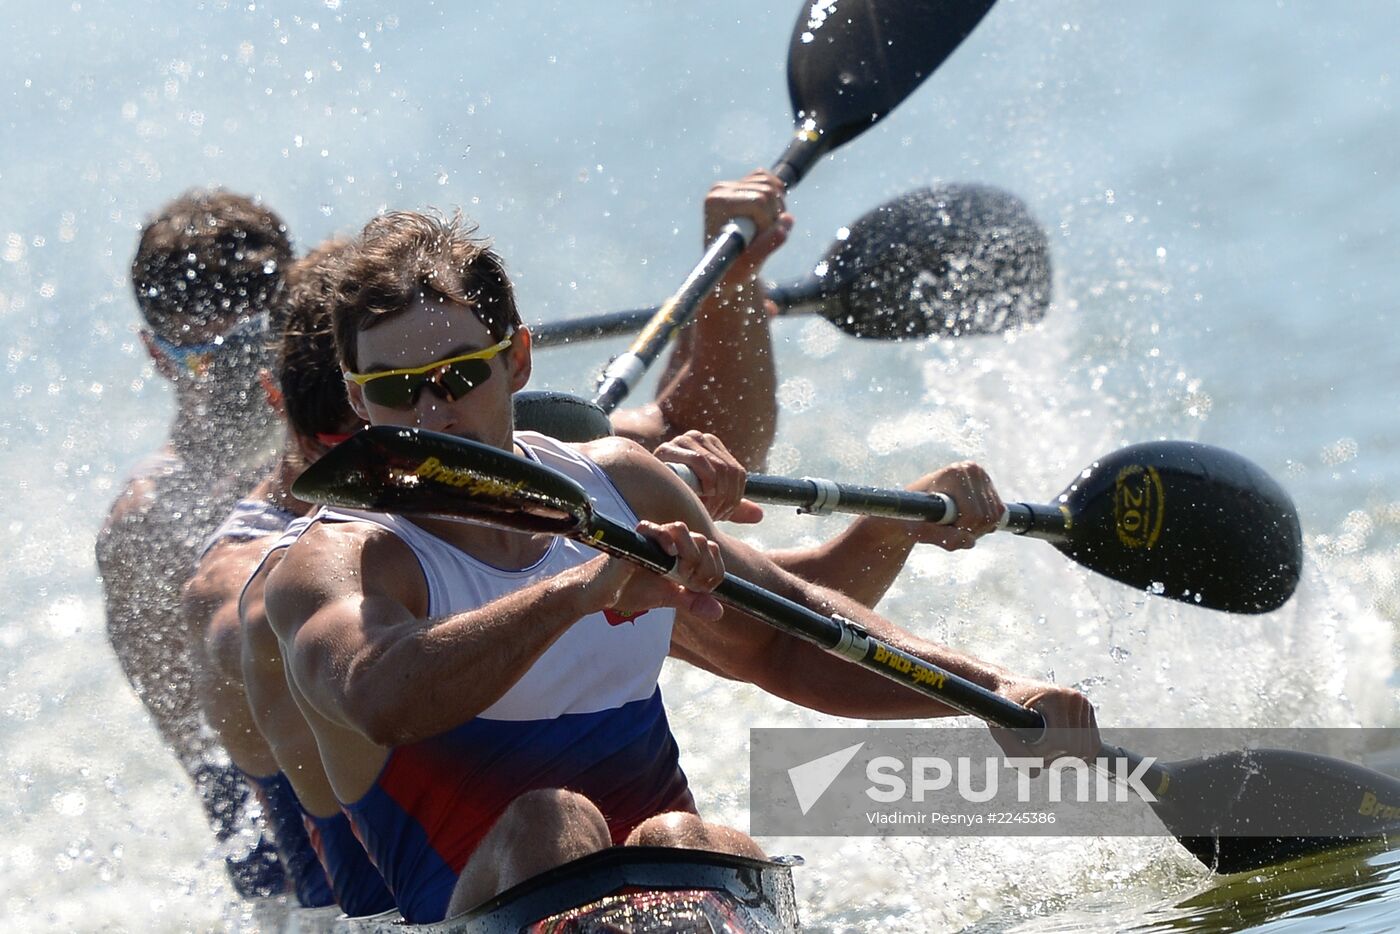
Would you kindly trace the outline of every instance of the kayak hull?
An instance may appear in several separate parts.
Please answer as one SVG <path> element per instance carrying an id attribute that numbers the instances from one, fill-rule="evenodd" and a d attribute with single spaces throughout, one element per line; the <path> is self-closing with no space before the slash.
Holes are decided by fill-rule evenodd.
<path id="1" fill-rule="evenodd" d="M 430 934 L 583 934 L 594 931 L 655 932 L 677 930 L 740 934 L 786 934 L 800 930 L 791 870 L 802 861 L 795 857 L 761 860 L 714 852 L 664 847 L 614 847 L 579 859 L 520 883 L 470 912 L 434 924 L 406 926 L 396 913 L 337 921 L 336 930 L 352 934 L 403 934 L 408 930 Z"/>

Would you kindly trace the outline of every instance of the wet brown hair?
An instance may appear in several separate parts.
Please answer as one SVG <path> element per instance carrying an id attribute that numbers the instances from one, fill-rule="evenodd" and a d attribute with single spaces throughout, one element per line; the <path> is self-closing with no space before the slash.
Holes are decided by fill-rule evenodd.
<path id="1" fill-rule="evenodd" d="M 353 243 L 347 238 L 335 238 L 323 243 L 292 265 L 288 272 L 285 305 L 285 326 L 280 336 L 276 369 L 288 423 L 296 434 L 313 440 L 318 433 L 336 434 L 358 425 L 359 421 L 349 403 L 331 328 L 330 301 L 347 252 Z"/>
<path id="2" fill-rule="evenodd" d="M 489 240 L 476 236 L 476 226 L 465 221 L 459 213 L 449 217 L 424 212 L 391 212 L 372 219 L 355 241 L 339 271 L 332 306 L 333 328 L 341 362 L 347 370 L 358 373 L 357 334 L 392 316 L 406 311 L 421 294 L 434 295 L 465 305 L 482 321 L 497 342 L 521 324 L 513 289 L 500 256 L 491 247 Z"/>
<path id="3" fill-rule="evenodd" d="M 276 214 L 249 197 L 222 190 L 193 189 L 170 202 L 144 227 L 130 273 L 137 303 L 148 325 L 164 338 L 180 344 L 187 329 L 216 321 L 232 321 L 269 310 L 277 297 L 293 253 L 285 224 Z"/>

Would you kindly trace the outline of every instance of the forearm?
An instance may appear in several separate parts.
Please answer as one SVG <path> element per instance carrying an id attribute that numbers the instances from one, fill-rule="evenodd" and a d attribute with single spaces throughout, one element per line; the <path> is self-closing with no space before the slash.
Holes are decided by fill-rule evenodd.
<path id="1" fill-rule="evenodd" d="M 915 543 L 904 521 L 861 516 L 843 531 L 826 542 L 810 548 L 768 553 L 770 559 L 781 568 L 798 577 L 838 592 L 867 607 L 874 607 L 883 597 L 902 569 Z"/>
<path id="2" fill-rule="evenodd" d="M 774 437 L 777 423 L 776 382 L 771 339 L 761 283 L 754 277 L 739 284 L 723 283 L 703 304 L 691 336 L 686 361 L 672 366 L 674 375 L 658 393 L 656 401 L 670 436 L 695 428 L 719 436 L 739 460 L 752 471 L 762 467 Z"/>
<path id="3" fill-rule="evenodd" d="M 605 607 L 596 583 L 607 559 L 598 559 L 513 593 L 480 608 L 404 629 L 397 627 L 363 646 L 348 662 L 329 705 L 341 709 L 339 718 L 381 746 L 402 745 L 437 735 L 480 714 L 503 696 L 568 628 L 582 617 Z M 307 672 L 304 692 L 315 704 L 318 693 L 313 686 L 326 683 L 315 671 Z"/>
<path id="4" fill-rule="evenodd" d="M 765 641 L 758 657 L 748 659 L 741 670 L 730 671 L 774 694 L 800 705 L 835 715 L 863 719 L 916 719 L 957 715 L 954 709 L 802 640 L 773 630 L 773 636 Z M 824 614 L 837 613 L 858 625 L 873 637 L 920 658 L 945 671 L 996 691 L 1012 678 L 1006 670 L 906 632 L 845 595 L 791 576 L 776 569 L 755 579 L 755 583 Z M 758 620 L 746 619 L 741 622 L 749 626 L 764 626 Z"/>

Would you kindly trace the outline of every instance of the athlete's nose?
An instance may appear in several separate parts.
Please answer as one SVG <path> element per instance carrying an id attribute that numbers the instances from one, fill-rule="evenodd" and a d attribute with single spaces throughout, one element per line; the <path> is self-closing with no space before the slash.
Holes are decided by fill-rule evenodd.
<path id="1" fill-rule="evenodd" d="M 447 432 L 453 423 L 452 406 L 432 391 L 424 391 L 419 394 L 414 407 L 418 427 L 432 431 Z"/>

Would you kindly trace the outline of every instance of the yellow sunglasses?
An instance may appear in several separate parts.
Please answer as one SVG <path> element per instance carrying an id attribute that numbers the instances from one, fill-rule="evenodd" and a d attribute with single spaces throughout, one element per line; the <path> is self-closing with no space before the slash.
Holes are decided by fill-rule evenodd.
<path id="1" fill-rule="evenodd" d="M 346 372 L 345 377 L 361 387 L 365 399 L 373 404 L 396 409 L 412 408 L 424 386 L 432 386 L 435 393 L 448 402 L 456 401 L 487 380 L 491 373 L 489 361 L 511 346 L 511 339 L 507 337 L 492 347 L 437 361 L 419 367 L 387 370 L 360 374 Z"/>

